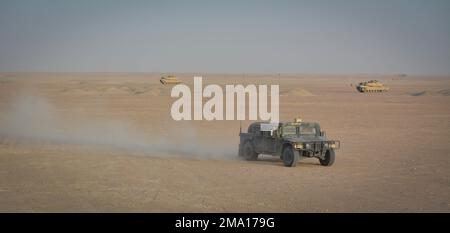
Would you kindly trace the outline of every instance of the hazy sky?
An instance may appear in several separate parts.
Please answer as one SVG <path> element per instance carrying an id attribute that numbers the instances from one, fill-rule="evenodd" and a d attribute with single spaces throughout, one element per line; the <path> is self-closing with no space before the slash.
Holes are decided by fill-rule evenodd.
<path id="1" fill-rule="evenodd" d="M 161 72 L 294 73 L 383 73 L 450 74 L 450 0 L 356 0 L 266 1 L 178 1 L 50 0 L 0 0 L 0 71 L 102 71 Z"/>

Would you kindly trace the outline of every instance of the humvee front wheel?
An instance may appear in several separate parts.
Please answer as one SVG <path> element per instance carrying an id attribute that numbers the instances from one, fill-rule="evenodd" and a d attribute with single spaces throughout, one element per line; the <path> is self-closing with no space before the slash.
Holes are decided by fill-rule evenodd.
<path id="1" fill-rule="evenodd" d="M 297 164 L 299 160 L 299 154 L 296 150 L 295 152 L 291 146 L 286 146 L 288 147 L 285 147 L 282 153 L 283 164 L 288 167 L 295 167 Z"/>
<path id="2" fill-rule="evenodd" d="M 246 160 L 251 161 L 257 160 L 258 156 L 258 153 L 255 152 L 252 145 L 248 140 L 244 145 L 243 150 L 243 156 Z"/>
<path id="3" fill-rule="evenodd" d="M 330 166 L 334 163 L 335 159 L 335 151 L 332 149 L 328 150 L 327 150 L 325 154 L 324 159 L 320 159 L 319 157 L 320 164 L 323 166 Z"/>

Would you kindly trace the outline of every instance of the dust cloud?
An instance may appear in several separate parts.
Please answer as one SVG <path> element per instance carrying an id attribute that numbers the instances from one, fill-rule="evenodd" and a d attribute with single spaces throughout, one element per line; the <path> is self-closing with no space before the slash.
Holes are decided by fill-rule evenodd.
<path id="1" fill-rule="evenodd" d="M 123 150 L 140 154 L 158 157 L 183 157 L 199 159 L 236 159 L 237 150 L 235 145 L 220 145 L 198 140 L 197 134 L 195 128 L 191 127 L 186 127 L 174 129 L 169 129 L 168 136 L 164 137 L 158 136 L 150 136 L 144 133 L 140 132 L 138 127 L 125 120 L 97 119 L 88 119 L 78 118 L 74 110 L 74 114 L 63 114 L 59 113 L 57 108 L 44 98 L 37 95 L 25 94 L 21 94 L 11 102 L 7 111 L 0 113 L 0 138 L 13 138 L 16 140 L 36 142 L 48 142 L 62 144 L 71 144 Z M 72 120 L 77 118 L 77 122 Z"/>

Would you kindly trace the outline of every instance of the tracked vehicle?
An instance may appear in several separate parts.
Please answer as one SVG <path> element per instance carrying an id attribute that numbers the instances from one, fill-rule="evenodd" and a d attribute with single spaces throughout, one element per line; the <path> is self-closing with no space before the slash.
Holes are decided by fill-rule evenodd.
<path id="1" fill-rule="evenodd" d="M 385 92 L 389 90 L 389 87 L 388 87 L 376 80 L 369 80 L 371 81 L 363 82 L 359 83 L 356 87 L 358 91 L 363 93 L 374 92 Z"/>
<path id="2" fill-rule="evenodd" d="M 179 84 L 182 82 L 179 79 L 174 76 L 168 75 L 170 76 L 162 77 L 160 80 L 160 81 L 163 85 L 172 84 Z"/>

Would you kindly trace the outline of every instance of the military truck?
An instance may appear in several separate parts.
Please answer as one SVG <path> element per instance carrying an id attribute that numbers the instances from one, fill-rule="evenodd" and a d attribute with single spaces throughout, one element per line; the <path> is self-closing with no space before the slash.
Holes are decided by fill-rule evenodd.
<path id="1" fill-rule="evenodd" d="M 376 80 L 369 80 L 371 81 L 363 82 L 359 83 L 356 87 L 358 91 L 363 93 L 372 92 L 385 92 L 389 90 L 389 87 L 388 87 Z"/>
<path id="2" fill-rule="evenodd" d="M 318 158 L 321 165 L 326 166 L 331 166 L 335 160 L 335 150 L 340 149 L 340 140 L 327 140 L 324 130 L 322 132 L 319 124 L 311 122 L 303 122 L 298 117 L 292 122 L 271 123 L 263 122 L 256 122 L 251 124 L 248 128 L 247 133 L 240 133 L 239 156 L 247 160 L 256 160 L 260 154 L 266 154 L 274 156 L 279 156 L 282 160 L 284 165 L 288 167 L 292 167 L 296 166 L 300 158 L 305 157 Z"/>

